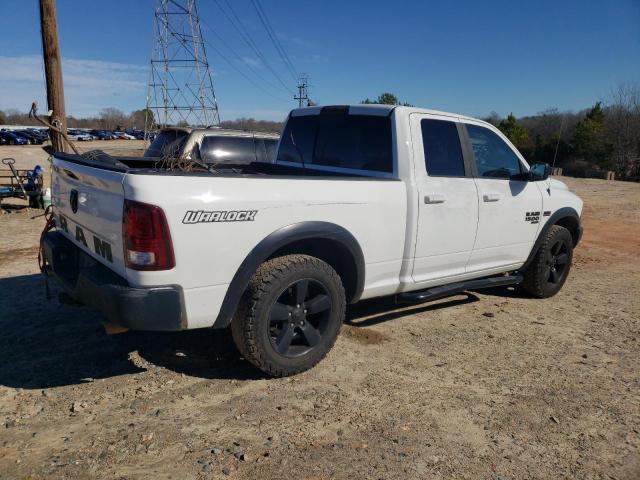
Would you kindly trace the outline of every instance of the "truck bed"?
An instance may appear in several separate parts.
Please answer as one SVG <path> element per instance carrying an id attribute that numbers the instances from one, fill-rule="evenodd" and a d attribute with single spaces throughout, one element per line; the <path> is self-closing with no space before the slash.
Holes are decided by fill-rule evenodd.
<path id="1" fill-rule="evenodd" d="M 246 164 L 200 164 L 193 162 L 188 169 L 168 168 L 162 158 L 142 157 L 113 156 L 101 151 L 92 151 L 81 155 L 56 153 L 55 157 L 69 162 L 94 168 L 130 174 L 163 175 L 224 176 L 234 177 L 251 176 L 286 177 L 342 178 L 374 180 L 397 180 L 393 178 L 369 176 L 360 174 L 342 172 L 329 172 L 299 167 L 295 167 L 271 163 L 264 163 L 254 162 Z"/>
<path id="2" fill-rule="evenodd" d="M 186 309 L 186 328 L 211 326 L 215 321 L 230 283 L 243 262 L 258 244 L 275 232 L 305 222 L 330 224 L 350 232 L 363 251 L 367 252 L 363 298 L 393 292 L 397 289 L 405 245 L 407 198 L 405 183 L 399 179 L 360 176 L 269 164 L 255 164 L 193 169 L 185 171 L 162 168 L 154 160 L 93 154 L 79 155 L 55 154 L 53 160 L 52 192 L 58 232 L 85 253 L 120 276 L 133 288 L 152 288 L 180 286 Z M 175 267 L 159 271 L 134 270 L 126 266 L 127 252 L 123 245 L 123 213 L 128 201 L 162 209 L 166 219 L 175 257 Z"/>

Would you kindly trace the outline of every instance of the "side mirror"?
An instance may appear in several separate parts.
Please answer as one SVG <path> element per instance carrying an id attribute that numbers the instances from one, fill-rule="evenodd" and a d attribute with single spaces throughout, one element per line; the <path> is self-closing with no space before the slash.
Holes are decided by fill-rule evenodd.
<path id="1" fill-rule="evenodd" d="M 551 174 L 552 169 L 550 165 L 546 163 L 536 163 L 531 166 L 529 173 L 529 181 L 542 181 L 547 179 Z"/>

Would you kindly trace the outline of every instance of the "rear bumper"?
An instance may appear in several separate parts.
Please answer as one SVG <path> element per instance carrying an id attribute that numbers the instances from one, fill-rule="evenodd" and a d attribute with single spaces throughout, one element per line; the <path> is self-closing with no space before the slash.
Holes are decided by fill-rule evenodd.
<path id="1" fill-rule="evenodd" d="M 47 232 L 43 240 L 43 252 L 49 266 L 49 271 L 61 284 L 67 293 L 76 301 L 96 308 L 105 316 L 109 323 L 134 330 L 172 331 L 185 329 L 187 325 L 182 288 L 175 286 L 169 286 L 146 288 L 131 287 L 125 279 L 88 255 L 58 232 Z"/>

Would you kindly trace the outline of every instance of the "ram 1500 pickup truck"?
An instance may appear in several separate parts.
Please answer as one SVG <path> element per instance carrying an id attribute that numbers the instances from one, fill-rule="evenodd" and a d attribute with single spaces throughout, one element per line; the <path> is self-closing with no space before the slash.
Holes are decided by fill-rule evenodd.
<path id="1" fill-rule="evenodd" d="M 174 330 L 230 327 L 237 347 L 248 361 L 272 376 L 289 375 L 311 368 L 329 352 L 340 330 L 348 303 L 380 296 L 394 296 L 401 303 L 423 302 L 470 289 L 514 284 L 536 298 L 550 297 L 560 290 L 569 274 L 573 250 L 582 236 L 580 219 L 583 202 L 561 182 L 550 179 L 548 164 L 530 165 L 500 131 L 488 123 L 460 115 L 409 107 L 356 105 L 315 107 L 292 110 L 283 129 L 275 163 L 228 164 L 213 166 L 203 163 L 169 165 L 146 158 L 118 158 L 97 154 L 81 156 L 55 154 L 53 161 L 52 187 L 56 229 L 43 236 L 46 269 L 57 277 L 72 298 L 101 310 L 108 324 L 136 330 Z"/>

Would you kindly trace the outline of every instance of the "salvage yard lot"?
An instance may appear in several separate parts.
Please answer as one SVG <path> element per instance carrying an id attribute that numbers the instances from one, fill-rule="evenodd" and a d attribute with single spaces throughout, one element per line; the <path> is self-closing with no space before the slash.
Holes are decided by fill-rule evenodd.
<path id="1" fill-rule="evenodd" d="M 536 301 L 506 288 L 471 293 L 421 305 L 396 309 L 391 298 L 371 301 L 350 308 L 341 335 L 327 358 L 311 371 L 286 379 L 267 379 L 237 355 L 228 332 L 211 330 L 174 333 L 129 333 L 107 337 L 94 311 L 45 300 L 45 289 L 36 262 L 38 237 L 44 223 L 39 211 L 11 209 L 0 216 L 0 452 L 0 479 L 11 478 L 386 478 L 597 478 L 636 479 L 640 472 L 640 184 L 561 178 L 585 201 L 583 241 L 575 252 L 573 269 L 563 290 L 554 298 Z M 14 156 L 20 169 L 48 163 L 38 147 L 0 147 L 0 157 Z M 114 145 L 141 150 L 136 141 L 80 143 L 83 150 Z"/>

